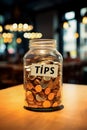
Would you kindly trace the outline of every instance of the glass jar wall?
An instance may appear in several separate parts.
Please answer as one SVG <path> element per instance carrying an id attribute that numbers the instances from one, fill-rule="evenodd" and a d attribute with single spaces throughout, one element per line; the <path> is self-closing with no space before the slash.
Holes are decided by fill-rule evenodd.
<path id="1" fill-rule="evenodd" d="M 24 80 L 25 98 L 25 108 L 30 110 L 41 111 L 49 111 L 58 110 L 62 108 L 61 96 L 62 92 L 62 64 L 63 60 L 62 56 L 56 49 L 56 41 L 53 39 L 37 39 L 33 40 L 30 40 L 30 42 L 29 47 L 30 47 L 29 51 L 25 54 L 24 59 Z"/>

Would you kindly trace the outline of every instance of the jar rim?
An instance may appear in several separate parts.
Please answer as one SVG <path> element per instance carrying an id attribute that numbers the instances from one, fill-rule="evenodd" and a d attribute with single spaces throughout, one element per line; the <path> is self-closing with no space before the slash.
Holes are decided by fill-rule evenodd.
<path id="1" fill-rule="evenodd" d="M 41 41 L 50 41 L 48 42 L 52 41 L 50 42 L 54 41 L 55 42 L 57 40 L 53 39 L 31 39 L 30 42 L 34 42 Z"/>
<path id="2" fill-rule="evenodd" d="M 29 47 L 31 48 L 32 47 L 40 47 L 38 46 L 42 47 L 40 46 L 45 47 L 51 47 L 55 48 L 56 46 L 56 40 L 54 39 L 31 39 L 29 43 Z"/>

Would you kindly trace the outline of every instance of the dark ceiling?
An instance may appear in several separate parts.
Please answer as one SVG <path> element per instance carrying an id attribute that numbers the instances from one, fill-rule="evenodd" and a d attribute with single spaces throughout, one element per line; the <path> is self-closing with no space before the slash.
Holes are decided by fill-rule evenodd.
<path id="1" fill-rule="evenodd" d="M 28 16 L 26 15 L 30 15 L 35 14 L 39 12 L 48 10 L 55 9 L 62 11 L 66 9 L 66 10 L 69 9 L 74 10 L 72 9 L 77 9 L 81 7 L 85 7 L 83 6 L 87 7 L 87 0 L 0 0 L 0 15 L 5 15 L 3 16 L 8 17 L 8 19 L 13 17 L 13 19 L 19 19 L 19 17 L 25 18 L 26 17 Z"/>
<path id="2" fill-rule="evenodd" d="M 87 5 L 87 0 L 0 0 L 0 11 L 3 12 L 8 11 L 6 12 L 13 10 L 14 7 L 17 6 L 22 9 L 24 10 L 25 8 L 25 10 L 38 11 L 43 10 L 47 8 L 55 7 L 56 6 L 60 7 L 61 5 L 61 7 L 66 5 L 69 4 L 67 5 L 72 6 L 73 3 L 75 7 L 76 4 L 77 8 L 79 7 L 77 6 L 80 6 L 84 4 L 85 5 Z"/>

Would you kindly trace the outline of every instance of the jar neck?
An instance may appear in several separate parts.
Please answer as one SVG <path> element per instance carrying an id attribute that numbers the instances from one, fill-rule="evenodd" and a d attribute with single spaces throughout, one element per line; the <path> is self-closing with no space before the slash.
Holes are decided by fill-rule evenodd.
<path id="1" fill-rule="evenodd" d="M 52 39 L 33 39 L 35 40 L 30 40 L 29 44 L 29 48 L 32 49 L 38 48 L 42 49 L 46 48 L 45 49 L 47 48 L 48 49 L 56 49 L 56 40 Z"/>

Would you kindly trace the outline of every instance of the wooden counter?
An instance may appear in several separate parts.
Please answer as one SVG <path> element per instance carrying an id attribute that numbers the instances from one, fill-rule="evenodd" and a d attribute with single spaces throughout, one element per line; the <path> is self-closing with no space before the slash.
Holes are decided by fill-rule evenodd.
<path id="1" fill-rule="evenodd" d="M 0 130 L 87 130 L 87 85 L 80 85 L 64 84 L 63 87 L 63 101 L 64 107 L 63 109 L 59 111 L 49 112 L 35 112 L 27 110 L 26 110 L 23 108 L 24 104 L 24 92 L 23 85 L 16 86 L 9 88 L 1 90 L 0 91 Z"/>

